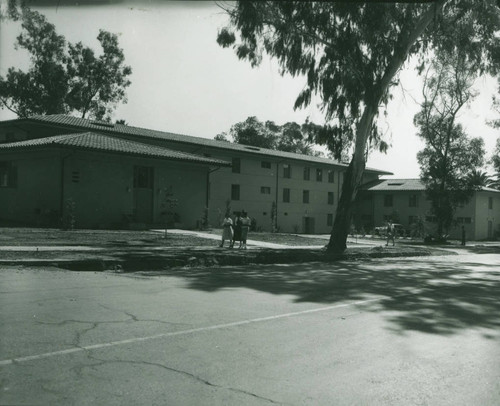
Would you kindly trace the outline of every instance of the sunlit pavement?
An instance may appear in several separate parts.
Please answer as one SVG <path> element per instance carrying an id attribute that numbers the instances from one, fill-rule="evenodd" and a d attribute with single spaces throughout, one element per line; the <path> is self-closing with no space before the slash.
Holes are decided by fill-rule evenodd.
<path id="1" fill-rule="evenodd" d="M 56 269 L 0 268 L 1 375 L 0 404 L 91 405 L 262 405 L 271 403 L 301 405 L 374 405 L 498 405 L 500 399 L 500 254 L 465 254 L 452 256 L 426 258 L 367 260 L 330 265 L 322 264 L 185 269 L 170 270 L 161 275 L 68 272 Z"/>

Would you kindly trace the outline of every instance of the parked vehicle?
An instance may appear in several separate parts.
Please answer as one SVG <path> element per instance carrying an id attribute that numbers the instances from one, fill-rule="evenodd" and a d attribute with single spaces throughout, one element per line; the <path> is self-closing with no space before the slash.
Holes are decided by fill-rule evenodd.
<path id="1" fill-rule="evenodd" d="M 405 227 L 401 224 L 397 223 L 393 223 L 394 228 L 395 232 L 395 236 L 398 237 L 406 236 L 407 235 L 407 231 Z M 387 225 L 384 226 L 374 227 L 374 234 L 376 235 L 385 237 L 387 234 Z"/>

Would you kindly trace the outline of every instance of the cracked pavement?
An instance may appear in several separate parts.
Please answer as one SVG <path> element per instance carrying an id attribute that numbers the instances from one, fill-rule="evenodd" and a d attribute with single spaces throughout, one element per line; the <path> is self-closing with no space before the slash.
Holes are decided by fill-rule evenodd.
<path id="1" fill-rule="evenodd" d="M 278 265 L 174 270 L 157 275 L 72 272 L 51 268 L 0 267 L 0 316 L 1 330 L 0 353 L 0 404 L 101 405 L 257 405 L 278 404 L 287 405 L 376 404 L 491 405 L 500 403 L 500 258 L 497 253 L 433 258 L 371 260 L 333 264 Z"/>

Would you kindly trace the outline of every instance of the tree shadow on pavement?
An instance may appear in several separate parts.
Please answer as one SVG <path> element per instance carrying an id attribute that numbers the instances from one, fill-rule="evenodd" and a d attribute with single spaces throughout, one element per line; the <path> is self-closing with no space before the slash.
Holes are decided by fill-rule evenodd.
<path id="1" fill-rule="evenodd" d="M 167 275 L 180 277 L 186 280 L 189 288 L 206 291 L 214 291 L 227 288 L 246 288 L 274 294 L 294 295 L 297 302 L 309 302 L 329 304 L 341 302 L 359 301 L 376 297 L 382 298 L 366 306 L 372 311 L 383 311 L 399 333 L 412 330 L 436 334 L 453 334 L 470 327 L 493 329 L 500 329 L 500 266 L 481 263 L 466 263 L 453 260 L 427 258 L 423 260 L 403 259 L 365 260 L 361 262 L 351 262 L 345 261 L 332 264 L 317 263 L 211 268 L 186 268 L 166 271 Z"/>

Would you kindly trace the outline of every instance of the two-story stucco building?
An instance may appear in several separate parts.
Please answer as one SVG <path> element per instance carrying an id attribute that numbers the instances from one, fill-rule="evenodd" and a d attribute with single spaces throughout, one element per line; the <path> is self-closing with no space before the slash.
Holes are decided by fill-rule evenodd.
<path id="1" fill-rule="evenodd" d="M 245 209 L 255 221 L 257 229 L 270 230 L 273 205 L 276 211 L 277 225 L 282 232 L 330 233 L 341 190 L 343 175 L 348 165 L 330 159 L 290 153 L 124 125 L 100 122 L 63 115 L 48 115 L 0 122 L 0 179 L 4 179 L 0 184 L 0 218 L 27 224 L 46 222 L 48 218 L 60 218 L 64 213 L 66 200 L 71 197 L 75 201 L 77 227 L 99 227 L 118 226 L 124 217 L 147 226 L 160 222 L 162 194 L 168 189 L 178 201 L 177 209 L 178 221 L 183 227 L 194 228 L 201 220 L 207 207 L 209 224 L 218 225 L 228 205 L 233 213 Z M 366 168 L 364 182 L 374 181 L 387 172 Z"/>
<path id="2" fill-rule="evenodd" d="M 368 231 L 377 226 L 382 226 L 390 219 L 409 228 L 420 219 L 423 220 L 426 233 L 434 233 L 436 226 L 436 220 L 431 213 L 431 203 L 426 197 L 424 184 L 418 179 L 382 179 L 365 184 L 360 192 L 354 218 L 354 224 L 358 229 L 362 227 Z M 461 227 L 464 226 L 468 240 L 479 240 L 492 238 L 500 234 L 500 191 L 495 189 L 484 188 L 476 192 L 468 203 L 457 209 L 455 216 L 456 222 L 450 231 L 450 238 L 461 238 Z"/>

